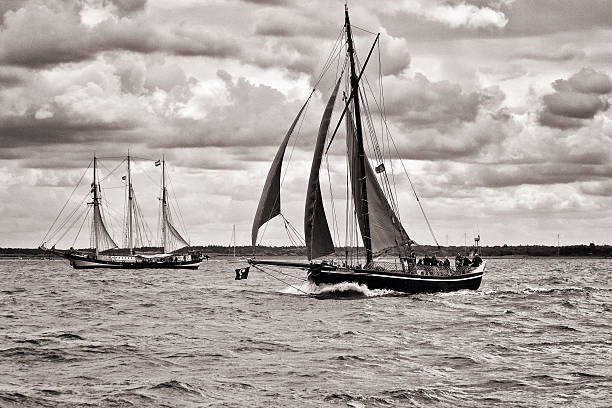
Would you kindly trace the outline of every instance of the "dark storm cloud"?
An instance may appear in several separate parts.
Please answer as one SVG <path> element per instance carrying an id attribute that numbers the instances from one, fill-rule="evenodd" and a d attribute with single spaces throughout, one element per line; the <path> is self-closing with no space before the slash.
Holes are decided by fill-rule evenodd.
<path id="1" fill-rule="evenodd" d="M 517 58 L 521 58 L 535 60 L 558 62 L 563 62 L 567 61 L 584 59 L 586 57 L 586 53 L 582 50 L 573 45 L 568 45 L 558 48 L 550 49 L 530 50 L 518 53 L 514 56 Z"/>
<path id="2" fill-rule="evenodd" d="M 575 74 L 567 80 L 560 79 L 553 82 L 552 87 L 559 92 L 572 91 L 585 93 L 602 94 L 606 94 L 612 92 L 612 81 L 606 73 L 598 72 L 591 68 L 587 67 Z"/>
<path id="3" fill-rule="evenodd" d="M 147 4 L 147 0 L 110 0 L 116 7 L 118 11 L 120 16 L 124 16 L 128 15 L 144 10 Z"/>
<path id="4" fill-rule="evenodd" d="M 5 87 L 5 88 L 12 87 L 22 84 L 24 80 L 23 76 L 19 72 L 1 67 L 0 68 L 0 88 Z"/>
<path id="5" fill-rule="evenodd" d="M 487 10 L 489 15 L 496 11 L 505 18 L 505 25 L 493 24 L 481 26 L 469 25 L 469 19 L 462 24 L 454 26 L 444 21 L 444 18 L 426 18 L 410 8 L 397 7 L 398 2 L 390 2 L 388 7 L 375 11 L 383 21 L 389 32 L 395 35 L 399 33 L 406 38 L 423 38 L 429 40 L 445 40 L 475 38 L 526 37 L 574 31 L 591 31 L 602 28 L 612 28 L 612 9 L 608 0 L 590 0 L 586 1 L 564 0 L 504 0 L 498 1 L 486 0 L 454 1 L 442 2 L 419 2 L 461 9 L 461 4 Z"/>
<path id="6" fill-rule="evenodd" d="M 240 47 L 236 41 L 229 38 L 208 33 L 200 27 L 178 27 L 168 30 L 160 30 L 148 23 L 143 17 L 131 20 L 122 20 L 118 23 L 111 21 L 106 21 L 96 26 L 92 33 L 92 37 L 102 39 L 96 43 L 99 50 L 110 50 L 117 49 L 145 53 L 161 52 L 183 56 L 203 56 L 224 58 L 239 55 Z"/>
<path id="7" fill-rule="evenodd" d="M 66 116 L 56 116 L 49 118 L 36 119 L 34 114 L 24 116 L 2 117 L 0 121 L 0 144 L 4 148 L 25 147 L 29 146 L 74 143 L 79 144 L 87 144 L 103 140 L 109 141 L 121 138 L 119 131 L 131 130 L 135 127 L 134 123 L 127 122 L 79 121 Z"/>
<path id="8" fill-rule="evenodd" d="M 606 94 L 612 92 L 612 82 L 607 74 L 596 71 L 590 68 L 583 68 L 580 72 L 576 73 L 567 80 L 560 79 L 553 82 L 552 86 L 558 92 L 542 96 L 542 100 L 544 108 L 539 117 L 541 125 L 562 129 L 575 128 L 585 125 L 587 119 L 592 119 L 599 112 L 607 111 L 610 106 Z"/>
<path id="9" fill-rule="evenodd" d="M 593 118 L 596 113 L 600 111 L 606 111 L 609 107 L 609 103 L 597 95 L 588 94 L 571 91 L 565 91 L 554 94 L 546 95 L 542 98 L 545 106 L 548 112 L 554 115 L 565 117 L 580 119 L 588 119 Z"/>
<path id="10" fill-rule="evenodd" d="M 292 3 L 292 1 L 288 0 L 240 0 L 246 3 L 249 3 L 257 5 L 270 5 L 274 6 L 279 5 L 287 5 Z"/>
<path id="11" fill-rule="evenodd" d="M 53 8 L 39 3 L 27 3 L 23 8 L 7 12 L 4 17 L 4 22 L 0 30 L 0 63 L 37 68 L 60 63 L 77 62 L 94 58 L 98 52 L 113 50 L 125 50 L 143 53 L 153 53 L 158 52 L 186 56 L 203 56 L 223 58 L 240 55 L 240 48 L 237 42 L 229 37 L 209 33 L 201 27 L 189 27 L 179 26 L 168 29 L 160 26 L 141 15 L 137 15 L 132 18 L 122 18 L 118 21 L 106 20 L 91 29 L 83 25 L 77 12 Z"/>
<path id="12" fill-rule="evenodd" d="M 579 181 L 588 181 L 592 180 L 612 177 L 612 166 L 608 165 L 596 165 L 566 164 L 560 167 L 558 163 L 545 163 L 541 164 L 523 165 L 512 166 L 504 165 L 493 168 L 488 166 L 471 172 L 473 176 L 468 181 L 469 185 L 493 188 L 502 187 L 508 187 L 522 185 L 544 185 L 560 183 L 571 183 Z"/>
<path id="13" fill-rule="evenodd" d="M 289 13 L 287 10 L 274 8 L 266 8 L 259 11 L 255 16 L 255 34 L 265 36 L 290 37 L 328 38 L 335 39 L 338 34 L 338 28 L 331 16 L 318 13 L 319 10 L 293 9 Z"/>
<path id="14" fill-rule="evenodd" d="M 509 21 L 505 29 L 508 34 L 515 35 L 533 35 L 557 32 L 565 32 L 575 30 L 590 30 L 603 27 L 612 27 L 612 9 L 608 0 L 591 0 L 585 1 L 563 0 L 516 0 L 508 5 L 506 11 Z"/>

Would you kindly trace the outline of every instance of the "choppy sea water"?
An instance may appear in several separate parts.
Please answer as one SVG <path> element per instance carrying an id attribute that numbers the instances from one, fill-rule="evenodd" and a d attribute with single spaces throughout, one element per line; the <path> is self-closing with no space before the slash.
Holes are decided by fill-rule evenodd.
<path id="1" fill-rule="evenodd" d="M 255 270 L 246 281 L 233 281 L 233 263 L 221 260 L 206 261 L 198 271 L 154 270 L 72 270 L 65 261 L 0 261 L 0 407 L 395 407 L 488 407 L 544 407 L 549 406 L 610 407 L 612 398 L 612 260 L 552 259 L 491 259 L 480 290 L 441 294 L 405 295 L 344 284 L 320 289 L 291 278 L 296 289 Z"/>

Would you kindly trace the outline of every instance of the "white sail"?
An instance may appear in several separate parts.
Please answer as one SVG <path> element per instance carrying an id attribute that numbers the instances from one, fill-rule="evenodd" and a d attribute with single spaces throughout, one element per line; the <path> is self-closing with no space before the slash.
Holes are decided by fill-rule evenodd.
<path id="1" fill-rule="evenodd" d="M 108 232 L 104 223 L 99 204 L 97 203 L 98 199 L 95 189 L 99 188 L 97 186 L 93 187 L 95 200 L 93 212 L 93 222 L 92 229 L 95 241 L 94 246 L 97 251 L 104 251 L 109 249 L 118 248 L 117 244 L 114 241 Z"/>
<path id="2" fill-rule="evenodd" d="M 171 217 L 167 203 L 166 204 L 163 213 L 163 224 L 162 228 L 164 252 L 169 253 L 185 247 L 190 245 L 181 235 L 178 231 L 172 224 Z"/>

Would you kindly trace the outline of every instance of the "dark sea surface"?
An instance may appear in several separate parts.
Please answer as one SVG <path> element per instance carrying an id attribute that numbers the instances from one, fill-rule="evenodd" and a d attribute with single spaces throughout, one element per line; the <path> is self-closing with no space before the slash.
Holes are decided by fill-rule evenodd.
<path id="1" fill-rule="evenodd" d="M 198 271 L 154 270 L 72 270 L 66 261 L 0 261 L 0 407 L 463 407 L 611 407 L 612 403 L 612 260 L 554 259 L 490 259 L 480 290 L 440 294 L 404 295 L 345 284 L 321 289 L 283 275 L 296 289 L 253 269 L 247 281 L 234 281 L 232 269 L 239 265 L 223 260 L 207 260 Z"/>

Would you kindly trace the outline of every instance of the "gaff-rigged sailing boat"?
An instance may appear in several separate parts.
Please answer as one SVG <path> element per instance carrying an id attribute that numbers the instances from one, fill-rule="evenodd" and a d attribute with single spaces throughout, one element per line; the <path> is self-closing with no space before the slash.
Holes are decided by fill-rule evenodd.
<path id="1" fill-rule="evenodd" d="M 93 200 L 87 204 L 89 208 L 93 208 L 91 219 L 90 241 L 93 251 L 65 250 L 55 249 L 55 244 L 50 248 L 46 247 L 47 237 L 57 236 L 64 226 L 74 222 L 75 210 L 60 222 L 61 211 L 49 230 L 40 248 L 56 255 L 66 258 L 75 269 L 98 268 L 121 268 L 125 269 L 166 268 L 197 269 L 206 256 L 199 251 L 191 251 L 187 242 L 173 225 L 168 198 L 166 183 L 165 160 L 157 160 L 154 165 L 162 167 L 161 212 L 161 242 L 163 249 L 163 253 L 135 253 L 135 235 L 141 235 L 145 228 L 140 209 L 136 201 L 132 184 L 130 158 L 128 153 L 127 160 L 127 175 L 121 178 L 127 181 L 126 232 L 127 248 L 120 250 L 107 230 L 104 220 L 102 208 L 102 190 L 97 168 L 98 160 L 94 155 L 93 162 L 93 179 L 90 192 Z M 79 232 L 87 218 L 86 214 Z M 60 239 L 66 234 L 62 233 Z"/>
<path id="2" fill-rule="evenodd" d="M 361 78 L 379 37 L 374 42 L 360 72 L 356 72 L 357 57 L 355 53 L 348 10 L 345 6 L 346 57 L 343 62 L 349 66 L 349 76 L 346 81 L 346 102 L 336 132 L 344 116 L 346 127 L 347 156 L 352 196 L 353 210 L 349 212 L 347 204 L 347 236 L 351 236 L 352 226 L 357 223 L 365 252 L 365 264 L 363 254 L 347 252 L 338 259 L 316 262 L 312 260 L 336 253 L 325 213 L 319 181 L 319 175 L 331 117 L 344 70 L 338 79 L 323 114 L 316 142 L 306 197 L 304 224 L 304 238 L 309 262 L 291 262 L 250 259 L 249 264 L 257 268 L 272 266 L 306 269 L 308 280 L 316 284 L 333 284 L 343 282 L 352 282 L 366 285 L 371 289 L 386 289 L 411 293 L 447 291 L 479 288 L 486 262 L 478 262 L 457 266 L 453 269 L 448 265 L 419 265 L 411 249 L 412 241 L 400 223 L 398 206 L 389 182 L 394 178 L 387 176 L 382 150 L 377 142 L 371 115 L 368 110 L 367 90 L 363 85 Z M 256 247 L 259 228 L 280 213 L 280 179 L 283 156 L 290 138 L 306 106 L 308 100 L 298 114 L 281 144 L 268 174 L 253 223 L 252 244 Z M 374 159 L 379 163 L 373 170 L 364 148 L 364 130 L 362 126 L 362 117 L 366 122 Z M 384 109 L 381 109 L 381 123 L 384 123 Z M 330 139 L 329 145 L 335 134 L 335 130 Z M 237 271 L 237 280 L 242 275 Z"/>

